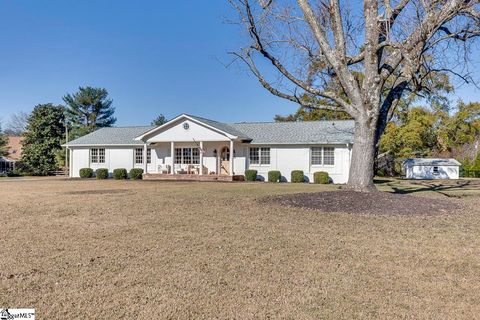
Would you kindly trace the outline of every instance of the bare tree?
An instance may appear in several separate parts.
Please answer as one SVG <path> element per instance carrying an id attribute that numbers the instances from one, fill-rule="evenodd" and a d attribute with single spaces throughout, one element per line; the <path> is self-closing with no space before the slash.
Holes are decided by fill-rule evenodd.
<path id="1" fill-rule="evenodd" d="M 373 170 L 376 147 L 394 108 L 403 95 L 422 92 L 428 94 L 428 86 L 439 73 L 449 73 L 464 81 L 471 81 L 467 63 L 471 40 L 480 34 L 479 0 L 363 0 L 363 7 L 357 8 L 357 1 L 331 0 L 229 0 L 238 13 L 249 39 L 248 45 L 233 54 L 248 65 L 249 69 L 258 79 L 262 86 L 275 95 L 309 108 L 344 111 L 351 115 L 355 122 L 355 134 L 348 186 L 353 189 L 361 191 L 375 190 L 373 183 Z"/>
<path id="2" fill-rule="evenodd" d="M 7 124 L 5 131 L 7 133 L 10 135 L 14 135 L 18 136 L 24 133 L 25 132 L 27 125 L 29 115 L 26 113 L 22 111 L 19 112 L 15 114 L 12 114 Z"/>

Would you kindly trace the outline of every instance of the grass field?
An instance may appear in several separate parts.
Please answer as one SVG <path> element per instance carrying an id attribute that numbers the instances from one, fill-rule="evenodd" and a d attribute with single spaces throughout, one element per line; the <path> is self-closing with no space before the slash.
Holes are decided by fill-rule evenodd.
<path id="1" fill-rule="evenodd" d="M 444 197 L 465 205 L 465 210 L 452 214 L 421 216 L 360 215 L 339 213 L 326 213 L 261 204 L 257 199 L 269 195 L 328 190 L 336 186 L 253 183 L 212 183 L 73 180 L 69 181 L 52 179 L 13 180 L 1 179 L 0 184 L 1 195 L 0 218 L 0 307 L 35 307 L 39 319 L 116 319 L 121 318 L 144 319 L 202 319 L 219 318 L 254 319 L 279 318 L 302 319 L 412 318 L 417 319 L 474 319 L 480 311 L 480 184 L 442 186 L 389 180 L 378 181 L 380 189 L 426 197 L 424 201 L 435 201 L 435 197 Z"/>

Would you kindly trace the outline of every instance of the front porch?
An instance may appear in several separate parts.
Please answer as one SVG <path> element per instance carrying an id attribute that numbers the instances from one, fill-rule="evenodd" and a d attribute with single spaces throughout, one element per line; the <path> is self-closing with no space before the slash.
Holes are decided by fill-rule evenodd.
<path id="1" fill-rule="evenodd" d="M 143 143 L 143 148 L 136 148 L 134 165 L 139 168 L 143 168 L 145 179 L 168 180 L 228 181 L 238 181 L 245 170 L 245 157 L 242 137 L 225 131 L 231 129 L 216 122 L 201 118 L 196 118 L 186 115 L 182 115 L 167 123 L 151 130 L 135 139 Z"/>
<path id="2" fill-rule="evenodd" d="M 174 174 L 152 173 L 144 173 L 143 176 L 143 180 L 147 180 L 170 181 L 223 181 L 227 182 L 238 181 L 244 181 L 244 175 L 233 175 L 211 174 L 200 175 L 198 174 Z"/>

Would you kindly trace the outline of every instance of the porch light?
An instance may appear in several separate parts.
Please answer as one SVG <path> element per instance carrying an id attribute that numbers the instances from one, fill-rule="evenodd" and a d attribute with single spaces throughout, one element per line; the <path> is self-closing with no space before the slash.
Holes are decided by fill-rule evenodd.
<path id="1" fill-rule="evenodd" d="M 218 155 L 217 154 L 217 150 L 215 148 L 213 151 L 214 156 Z"/>

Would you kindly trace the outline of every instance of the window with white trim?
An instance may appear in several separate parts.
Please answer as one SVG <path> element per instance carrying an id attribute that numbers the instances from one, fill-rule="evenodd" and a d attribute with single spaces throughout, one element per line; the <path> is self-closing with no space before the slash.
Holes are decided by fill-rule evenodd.
<path id="1" fill-rule="evenodd" d="M 90 150 L 90 157 L 91 163 L 94 164 L 105 163 L 105 149 L 103 148 L 94 148 Z"/>
<path id="2" fill-rule="evenodd" d="M 175 148 L 175 154 L 174 163 L 177 164 L 181 164 L 182 162 L 182 149 L 180 148 Z"/>
<path id="3" fill-rule="evenodd" d="M 135 159 L 135 164 L 142 164 L 143 162 L 143 148 L 136 148 L 135 150 L 134 161 Z"/>
<path id="4" fill-rule="evenodd" d="M 198 148 L 175 148 L 175 154 L 174 163 L 177 164 L 199 164 L 200 162 L 200 152 Z"/>
<path id="5" fill-rule="evenodd" d="M 260 147 L 253 147 L 249 149 L 249 163 L 251 164 L 264 165 L 269 165 L 270 163 L 270 148 L 264 147 L 258 148 Z"/>
<path id="6" fill-rule="evenodd" d="M 192 151 L 192 163 L 195 164 L 199 164 L 200 162 L 200 152 L 198 148 L 193 148 Z"/>
<path id="7" fill-rule="evenodd" d="M 312 147 L 311 150 L 311 157 L 310 161 L 311 165 L 334 165 L 335 163 L 335 148 L 333 147 Z"/>
<path id="8" fill-rule="evenodd" d="M 151 164 L 151 150 L 149 147 L 147 150 L 147 164 Z"/>
<path id="9" fill-rule="evenodd" d="M 250 164 L 258 164 L 260 163 L 259 148 L 250 148 L 249 153 L 249 160 Z"/>
<path id="10" fill-rule="evenodd" d="M 324 147 L 323 150 L 323 161 L 324 165 L 333 165 L 335 164 L 334 151 L 335 149 L 332 147 Z"/>
<path id="11" fill-rule="evenodd" d="M 262 147 L 260 150 L 260 164 L 266 164 L 264 165 L 270 164 L 270 148 L 268 148 Z"/>
<path id="12" fill-rule="evenodd" d="M 312 147 L 311 150 L 311 164 L 314 165 L 322 165 L 322 147 Z"/>
<path id="13" fill-rule="evenodd" d="M 182 151 L 183 149 L 182 155 L 183 153 L 183 158 L 182 163 L 184 164 L 188 164 L 192 163 L 192 149 L 190 148 L 183 148 Z"/>

